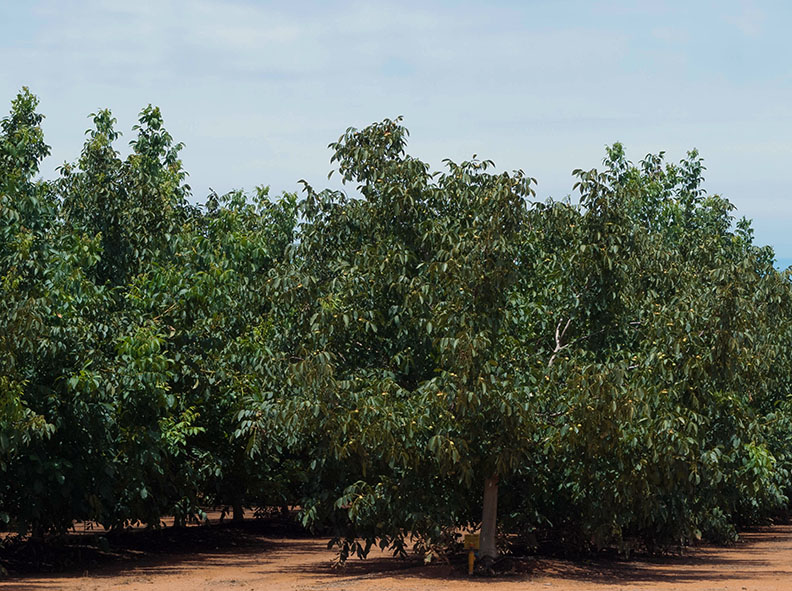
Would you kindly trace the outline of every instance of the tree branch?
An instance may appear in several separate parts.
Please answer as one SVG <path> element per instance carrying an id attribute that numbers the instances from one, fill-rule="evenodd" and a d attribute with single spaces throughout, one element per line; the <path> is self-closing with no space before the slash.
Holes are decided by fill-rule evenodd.
<path id="1" fill-rule="evenodd" d="M 567 321 L 562 331 L 561 326 L 564 318 L 560 319 L 556 327 L 555 334 L 555 347 L 553 353 L 550 358 L 548 363 L 548 367 L 552 366 L 556 356 L 560 351 L 569 346 L 569 344 L 565 345 L 562 345 L 562 341 L 570 325 L 572 317 L 567 319 Z"/>

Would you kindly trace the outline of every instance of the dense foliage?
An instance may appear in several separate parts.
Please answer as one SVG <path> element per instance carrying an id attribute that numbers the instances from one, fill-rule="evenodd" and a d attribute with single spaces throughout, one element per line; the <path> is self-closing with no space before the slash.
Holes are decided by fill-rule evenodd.
<path id="1" fill-rule="evenodd" d="M 490 161 L 449 162 L 441 173 L 405 152 L 407 132 L 397 119 L 347 131 L 331 148 L 341 177 L 356 188 L 354 195 L 305 187 L 305 198 L 236 191 L 194 206 L 178 152 L 157 108 L 144 108 L 126 159 L 114 147 L 120 136 L 110 111 L 96 113 L 81 155 L 52 181 L 38 179 L 39 164 L 48 154 L 34 97 L 24 89 L 1 124 L 0 160 L 0 528 L 36 536 L 67 530 L 75 520 L 94 520 L 116 529 L 138 521 L 157 527 L 165 514 L 182 524 L 208 506 L 228 506 L 240 518 L 244 506 L 300 505 L 303 523 L 332 532 L 343 556 L 366 553 L 373 543 L 402 552 L 411 537 L 425 552 L 448 541 L 459 528 L 482 528 L 482 555 L 495 556 L 498 530 L 530 545 L 544 540 L 574 548 L 661 548 L 703 537 L 728 542 L 740 526 L 764 520 L 787 507 L 790 481 L 792 292 L 789 276 L 775 269 L 772 249 L 755 245 L 749 222 L 733 220 L 731 203 L 703 191 L 702 162 L 695 151 L 677 165 L 658 154 L 632 165 L 618 143 L 608 150 L 602 170 L 575 170 L 578 200 L 535 202 L 532 178 L 521 171 L 496 174 Z"/>

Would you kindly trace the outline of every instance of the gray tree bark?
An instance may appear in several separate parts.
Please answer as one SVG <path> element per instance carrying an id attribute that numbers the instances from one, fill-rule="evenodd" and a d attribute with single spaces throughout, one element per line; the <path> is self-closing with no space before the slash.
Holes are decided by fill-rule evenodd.
<path id="1" fill-rule="evenodd" d="M 484 489 L 482 520 L 479 543 L 479 559 L 482 560 L 484 565 L 494 560 L 498 555 L 496 544 L 498 485 L 499 479 L 496 474 L 485 480 Z"/>

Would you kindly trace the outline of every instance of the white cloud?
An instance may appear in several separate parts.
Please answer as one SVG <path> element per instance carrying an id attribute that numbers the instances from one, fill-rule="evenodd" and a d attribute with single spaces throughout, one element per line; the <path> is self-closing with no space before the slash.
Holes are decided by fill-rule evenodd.
<path id="1" fill-rule="evenodd" d="M 724 19 L 733 25 L 739 31 L 744 35 L 748 37 L 756 37 L 762 33 L 767 16 L 765 12 L 752 0 L 741 0 L 738 12 L 735 14 L 727 14 Z"/>

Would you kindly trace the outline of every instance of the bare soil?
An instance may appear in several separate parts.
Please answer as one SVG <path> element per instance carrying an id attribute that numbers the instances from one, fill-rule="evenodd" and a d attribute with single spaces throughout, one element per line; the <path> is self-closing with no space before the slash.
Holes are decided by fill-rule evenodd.
<path id="1" fill-rule="evenodd" d="M 759 528 L 742 534 L 740 543 L 728 548 L 702 546 L 688 550 L 681 556 L 625 561 L 610 559 L 565 560 L 553 558 L 513 560 L 508 573 L 493 577 L 467 577 L 463 560 L 425 565 L 420 560 L 402 560 L 374 550 L 367 560 L 350 559 L 344 567 L 333 568 L 335 553 L 327 548 L 326 540 L 306 537 L 291 528 L 248 520 L 241 526 L 215 526 L 131 533 L 111 538 L 111 546 L 96 543 L 95 531 L 73 533 L 56 554 L 42 550 L 32 565 L 28 550 L 26 562 L 12 553 L 2 557 L 12 576 L 0 580 L 0 590 L 153 590 L 184 591 L 215 590 L 322 591 L 367 590 L 387 591 L 428 590 L 550 591 L 673 590 L 698 591 L 792 591 L 792 525 Z M 45 569 L 64 571 L 43 574 Z"/>

